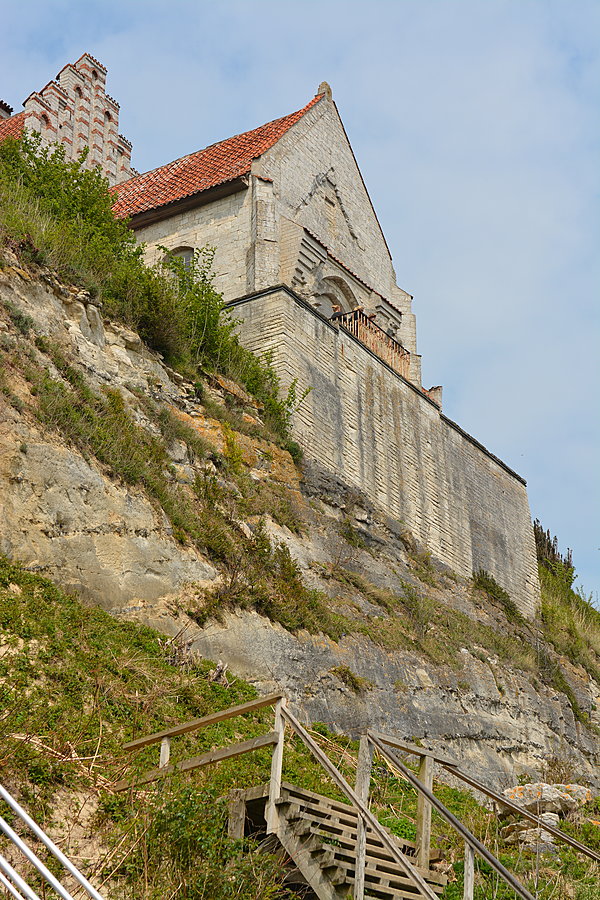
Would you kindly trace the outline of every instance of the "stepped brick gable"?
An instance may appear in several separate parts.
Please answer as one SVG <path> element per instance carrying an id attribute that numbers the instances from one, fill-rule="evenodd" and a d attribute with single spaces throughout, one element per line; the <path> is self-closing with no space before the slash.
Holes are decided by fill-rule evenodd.
<path id="1" fill-rule="evenodd" d="M 119 104 L 105 92 L 107 69 L 98 61 L 85 52 L 76 62 L 65 65 L 55 78 L 41 89 L 30 94 L 24 102 L 24 111 L 11 116 L 12 108 L 0 101 L 0 141 L 10 137 L 19 138 L 25 129 L 40 134 L 43 146 L 58 142 L 65 145 L 67 159 L 75 159 L 84 149 L 88 150 L 86 165 L 99 166 L 111 185 L 131 177 L 131 143 L 118 132 Z"/>

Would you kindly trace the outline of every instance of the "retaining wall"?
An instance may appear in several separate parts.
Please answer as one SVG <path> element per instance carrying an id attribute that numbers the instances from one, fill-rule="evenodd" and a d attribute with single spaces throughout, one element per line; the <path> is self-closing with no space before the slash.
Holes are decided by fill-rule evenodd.
<path id="1" fill-rule="evenodd" d="M 243 344 L 260 353 L 270 350 L 284 388 L 297 378 L 298 390 L 312 389 L 294 416 L 293 430 L 305 453 L 366 493 L 372 502 L 405 525 L 433 555 L 460 575 L 470 576 L 475 569 L 484 568 L 504 587 L 524 615 L 533 617 L 540 595 L 533 533 L 525 481 L 448 418 L 421 391 L 393 371 L 351 335 L 329 321 L 284 285 L 239 300 L 233 304 Z"/>

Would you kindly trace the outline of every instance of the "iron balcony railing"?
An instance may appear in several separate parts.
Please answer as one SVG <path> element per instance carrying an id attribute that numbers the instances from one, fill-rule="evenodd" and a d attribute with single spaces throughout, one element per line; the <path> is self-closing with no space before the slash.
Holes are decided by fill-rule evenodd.
<path id="1" fill-rule="evenodd" d="M 405 378 L 409 378 L 410 366 L 410 354 L 400 343 L 390 336 L 379 326 L 361 309 L 355 309 L 348 313 L 339 313 L 334 316 L 333 320 L 356 338 L 393 369 Z"/>

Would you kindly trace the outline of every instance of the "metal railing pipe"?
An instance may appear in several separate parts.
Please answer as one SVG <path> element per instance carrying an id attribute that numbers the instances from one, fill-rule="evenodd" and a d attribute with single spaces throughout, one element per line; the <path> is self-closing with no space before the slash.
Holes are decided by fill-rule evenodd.
<path id="1" fill-rule="evenodd" d="M 382 755 L 398 769 L 415 789 L 424 795 L 431 804 L 438 812 L 463 838 L 497 873 L 522 900 L 536 900 L 533 896 L 515 877 L 447 808 L 438 798 L 419 781 L 411 770 L 407 768 L 396 755 L 373 734 L 369 732 L 369 738 Z"/>
<path id="2" fill-rule="evenodd" d="M 72 896 L 42 862 L 32 850 L 8 824 L 1 816 L 0 819 L 0 829 L 24 855 L 59 895 L 64 900 L 73 900 Z"/>
<path id="3" fill-rule="evenodd" d="M 441 764 L 454 776 L 487 796 L 500 806 L 503 806 L 534 824 L 593 860 L 600 863 L 600 853 L 585 845 L 560 829 L 545 822 L 538 816 L 531 813 L 519 804 L 512 801 L 463 772 L 456 766 L 440 760 Z"/>
<path id="4" fill-rule="evenodd" d="M 32 889 L 28 885 L 12 867 L 4 857 L 0 855 L 0 872 L 15 885 L 18 887 L 27 900 L 40 900 L 39 895 Z"/>
<path id="5" fill-rule="evenodd" d="M 102 896 L 79 871 L 76 867 L 17 802 L 4 787 L 0 784 L 0 796 L 16 814 L 30 829 L 38 839 L 52 854 L 87 892 L 89 896 L 96 900 L 105 900 Z"/>
<path id="6" fill-rule="evenodd" d="M 24 900 L 23 895 L 18 892 L 16 888 L 12 885 L 2 872 L 0 872 L 0 884 L 8 891 L 10 895 L 18 900 Z"/>

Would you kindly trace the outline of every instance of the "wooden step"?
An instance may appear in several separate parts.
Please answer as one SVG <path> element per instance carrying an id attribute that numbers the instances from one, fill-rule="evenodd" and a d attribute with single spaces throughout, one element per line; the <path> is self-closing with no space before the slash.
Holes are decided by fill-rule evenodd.
<path id="1" fill-rule="evenodd" d="M 279 806 L 288 821 L 298 824 L 298 833 L 313 831 L 325 840 L 329 840 L 332 845 L 352 850 L 356 847 L 357 832 L 328 819 L 314 818 L 310 812 L 298 809 L 296 805 L 290 818 L 284 802 Z M 381 840 L 371 829 L 367 829 L 366 841 L 368 854 L 383 860 L 395 861 L 393 857 Z M 410 860 L 412 853 L 405 853 L 404 841 L 391 834 L 399 848 Z M 431 860 L 439 859 L 439 852 L 433 851 L 430 855 Z"/>
<path id="2" fill-rule="evenodd" d="M 298 796 L 292 799 L 288 796 L 282 796 L 277 802 L 279 808 L 286 809 L 285 814 L 289 821 L 295 817 L 299 818 L 303 816 L 326 823 L 328 830 L 334 830 L 352 840 L 356 841 L 358 817 L 356 811 L 349 807 L 345 808 L 353 815 L 349 815 L 344 812 L 332 812 L 324 806 L 319 806 L 313 802 L 302 802 Z M 416 855 L 416 849 L 413 841 L 390 834 L 394 841 L 404 854 L 410 857 Z M 432 851 L 429 858 L 433 861 L 440 858 L 438 851 Z M 373 840 L 380 841 L 368 827 L 367 834 L 372 836 Z"/>
<path id="3" fill-rule="evenodd" d="M 312 860 L 319 864 L 329 884 L 337 889 L 352 887 L 355 876 L 355 847 L 351 841 L 346 841 L 347 846 L 341 848 L 339 840 L 332 844 L 324 844 L 328 851 L 321 856 L 315 851 L 321 841 L 327 841 L 327 835 L 311 830 L 311 820 L 305 815 L 301 818 L 287 824 L 300 840 L 304 852 L 308 851 Z M 365 884 L 368 896 L 375 898 L 410 898 L 414 900 L 421 894 L 398 863 L 389 854 L 383 859 L 374 856 L 368 846 L 367 853 L 367 864 L 365 870 Z M 418 869 L 423 878 L 427 881 L 435 893 L 442 894 L 447 879 L 439 873 Z M 322 820 L 317 820 L 314 824 L 318 828 L 322 828 L 323 824 Z"/>
<path id="4" fill-rule="evenodd" d="M 400 864 L 396 862 L 377 860 L 367 854 L 367 866 L 374 873 L 378 873 L 380 877 L 385 878 L 398 876 L 403 879 L 407 878 Z M 439 885 L 442 890 L 447 883 L 447 877 L 443 874 L 435 871 L 425 870 L 419 867 L 414 867 L 416 870 L 431 886 Z M 355 855 L 346 851 L 340 851 L 339 848 L 334 848 L 335 864 L 354 872 L 355 866 Z"/>
<path id="5" fill-rule="evenodd" d="M 314 811 L 320 816 L 324 817 L 329 814 L 342 825 L 348 826 L 356 831 L 358 816 L 358 811 L 352 806 L 317 795 L 311 792 L 298 789 L 284 783 L 282 786 L 281 799 L 286 800 Z M 413 841 L 395 836 L 396 841 L 404 846 L 407 850 L 412 849 L 413 853 L 417 850 Z"/>
<path id="6" fill-rule="evenodd" d="M 276 802 L 279 815 L 278 819 L 277 840 L 291 859 L 290 882 L 305 883 L 320 900 L 347 900 L 355 879 L 355 859 L 359 811 L 350 805 L 294 786 L 284 782 L 281 787 L 281 795 Z M 366 839 L 365 900 L 419 900 L 421 893 L 376 833 L 367 827 Z M 238 794 L 236 803 L 244 803 L 251 820 L 257 824 L 263 816 L 268 796 L 268 786 L 264 785 Z M 438 872 L 417 868 L 418 872 L 436 894 L 442 894 L 447 878 Z M 409 859 L 415 856 L 415 843 L 396 836 L 386 830 L 398 848 Z M 430 859 L 439 859 L 439 854 L 434 851 Z"/>
<path id="7" fill-rule="evenodd" d="M 365 878 L 377 879 L 383 884 L 393 883 L 406 890 L 410 890 L 413 883 L 403 871 L 399 864 L 393 866 L 389 864 L 381 865 L 374 865 L 371 859 L 367 856 L 367 864 L 365 868 Z M 446 877 L 436 872 L 430 872 L 420 869 L 416 869 L 435 892 L 441 893 L 447 882 Z M 335 853 L 335 863 L 337 867 L 346 870 L 349 881 L 353 881 L 355 873 L 355 859 Z"/>

